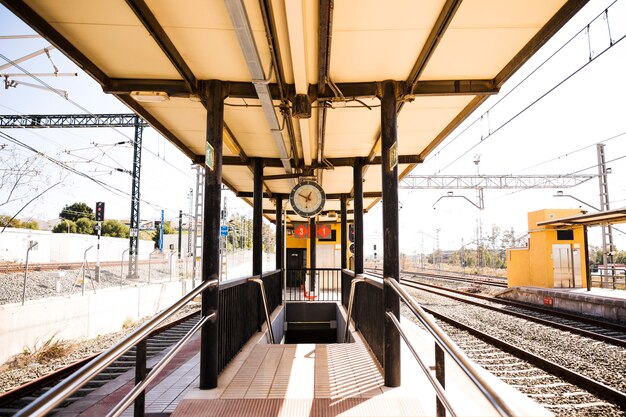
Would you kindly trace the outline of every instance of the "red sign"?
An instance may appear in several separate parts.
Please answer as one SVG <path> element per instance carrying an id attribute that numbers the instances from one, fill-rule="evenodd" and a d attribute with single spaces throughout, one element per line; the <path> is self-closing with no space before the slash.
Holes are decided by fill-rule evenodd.
<path id="1" fill-rule="evenodd" d="M 331 235 L 331 228 L 324 224 L 322 225 L 317 226 L 317 238 L 322 239 L 326 239 L 330 237 Z"/>
<path id="2" fill-rule="evenodd" d="M 544 296 L 543 300 L 543 304 L 547 306 L 553 306 L 553 298 L 548 296 Z"/>
<path id="3" fill-rule="evenodd" d="M 309 226 L 305 224 L 300 224 L 295 227 L 294 232 L 294 236 L 297 238 L 308 238 L 309 236 Z"/>

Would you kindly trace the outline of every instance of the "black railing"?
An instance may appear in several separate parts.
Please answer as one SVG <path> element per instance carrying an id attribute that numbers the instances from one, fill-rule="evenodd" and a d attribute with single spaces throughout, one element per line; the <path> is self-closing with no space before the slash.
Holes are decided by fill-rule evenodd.
<path id="1" fill-rule="evenodd" d="M 341 289 L 342 287 L 341 294 L 342 294 L 341 299 L 342 305 L 346 308 L 348 308 L 349 296 L 350 296 L 351 284 L 352 280 L 355 276 L 354 272 L 350 270 L 345 269 L 341 271 Z"/>
<path id="2" fill-rule="evenodd" d="M 383 305 L 383 291 L 382 284 L 378 285 L 374 280 L 365 280 L 366 285 L 358 285 L 355 289 L 352 317 L 355 327 L 360 332 L 381 365 L 384 366 L 383 352 L 384 350 L 384 320 L 381 320 L 381 315 L 384 310 Z M 350 286 L 348 285 L 348 291 L 350 291 Z"/>
<path id="3" fill-rule="evenodd" d="M 218 372 L 222 371 L 241 349 L 254 333 L 260 329 L 265 321 L 263 302 L 261 298 L 259 285 L 248 281 L 248 277 L 239 279 L 229 280 L 219 283 L 219 303 L 220 309 L 218 317 L 219 323 L 219 331 Z M 281 292 L 280 271 L 273 271 L 268 273 L 264 273 L 261 278 L 264 283 L 270 315 L 281 302 Z"/>
<path id="4" fill-rule="evenodd" d="M 305 268 L 301 269 L 286 269 L 286 300 L 291 301 L 341 301 L 342 289 L 341 269 L 337 268 Z"/>
<path id="5" fill-rule="evenodd" d="M 121 341 L 96 357 L 17 413 L 16 416 L 46 416 L 57 406 L 97 375 L 132 347 L 137 345 L 136 369 L 140 371 L 140 380 L 136 382 L 136 387 L 141 386 L 141 389 L 133 389 L 133 399 L 136 399 L 135 416 L 144 416 L 143 390 L 147 384 L 147 378 L 153 378 L 162 368 L 157 364 L 152 372 L 146 374 L 146 345 L 145 341 L 160 324 L 177 312 L 205 290 L 218 285 L 218 280 L 211 280 L 202 283 L 171 306 L 161 311 Z M 201 322 L 192 329 L 184 339 L 188 340 L 198 330 L 203 322 L 215 318 L 215 312 L 201 318 Z M 112 413 L 116 413 L 124 410 L 119 406 Z M 125 398 L 122 402 L 127 406 L 131 403 Z M 182 346 L 182 342 L 176 346 Z"/>
<path id="6" fill-rule="evenodd" d="M 216 313 L 203 317 L 173 349 L 149 372 L 146 368 L 146 340 L 155 328 L 179 310 L 209 287 L 218 285 L 217 280 L 204 282 L 171 306 L 159 313 L 116 345 L 104 352 L 18 413 L 21 416 L 43 416 L 48 414 L 54 407 L 62 402 L 132 347 L 137 346 L 136 368 L 138 372 L 135 386 L 127 396 L 110 412 L 109 416 L 119 416 L 135 400 L 135 416 L 144 416 L 144 390 L 180 349 L 184 346 L 206 321 L 214 319 Z M 266 313 L 261 296 L 260 285 L 246 278 L 219 283 L 219 306 L 218 321 L 219 329 L 218 352 L 218 372 L 222 371 L 266 320 Z M 261 276 L 266 293 L 268 312 L 272 312 L 281 302 L 281 271 L 272 271 Z"/>

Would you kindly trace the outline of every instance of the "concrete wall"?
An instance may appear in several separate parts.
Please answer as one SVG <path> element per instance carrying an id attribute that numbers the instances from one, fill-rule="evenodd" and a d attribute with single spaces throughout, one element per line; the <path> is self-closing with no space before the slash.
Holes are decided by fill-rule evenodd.
<path id="1" fill-rule="evenodd" d="M 51 242 L 50 238 L 51 232 L 26 229 L 7 228 L 3 233 L 0 233 L 0 261 L 17 262 L 25 263 L 26 255 L 30 240 L 38 243 L 38 247 L 30 251 L 29 258 L 29 262 L 37 263 L 42 262 L 49 262 L 51 247 Z"/>
<path id="2" fill-rule="evenodd" d="M 47 263 L 82 262 L 85 250 L 91 246 L 94 247 L 87 252 L 87 259 L 91 264 L 96 261 L 97 236 L 77 234 L 53 233 L 49 231 L 39 231 L 35 230 L 7 228 L 0 236 L 0 261 L 25 263 L 26 257 L 26 252 L 30 240 L 39 242 L 38 248 L 31 251 L 29 257 L 29 262 L 38 263 Z M 123 253 L 129 246 L 129 240 L 124 238 L 100 237 L 100 261 L 120 261 Z M 148 255 L 153 251 L 154 241 L 139 240 L 139 259 L 148 259 Z M 129 254 L 125 253 L 126 260 Z"/>
<path id="3" fill-rule="evenodd" d="M 96 294 L 86 293 L 84 297 L 79 294 L 70 296 L 29 301 L 23 306 L 19 304 L 7 304 L 0 307 L 0 363 L 6 361 L 9 357 L 22 351 L 24 347 L 32 348 L 36 345 L 40 345 L 51 337 L 67 340 L 85 339 L 120 330 L 125 321 L 136 321 L 142 318 L 151 316 L 172 304 L 183 296 L 185 292 L 191 290 L 191 284 L 183 281 L 124 288 L 123 290 L 113 288 L 101 290 Z"/>
<path id="4" fill-rule="evenodd" d="M 584 314 L 606 319 L 612 321 L 620 323 L 626 323 L 626 300 L 622 299 L 603 296 L 597 296 L 576 290 L 546 289 L 527 287 L 517 287 L 505 290 L 496 296 L 498 297 L 543 306 L 545 298 L 548 297 L 552 299 L 552 308 L 580 314 Z"/>

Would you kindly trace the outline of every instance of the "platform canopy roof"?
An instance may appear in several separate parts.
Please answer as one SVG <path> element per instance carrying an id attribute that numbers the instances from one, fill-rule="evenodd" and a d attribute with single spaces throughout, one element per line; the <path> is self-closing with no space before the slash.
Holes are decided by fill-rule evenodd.
<path id="1" fill-rule="evenodd" d="M 547 220 L 547 221 L 538 222 L 537 225 L 548 225 L 556 227 L 579 226 L 606 226 L 626 222 L 626 207 L 610 210 L 601 212 L 581 214 L 564 218 Z"/>
<path id="2" fill-rule="evenodd" d="M 196 163 L 204 162 L 207 114 L 204 103 L 207 80 L 229 81 L 225 112 L 223 182 L 240 196 L 250 198 L 253 190 L 252 158 L 265 158 L 264 185 L 267 195 L 288 194 L 300 174 L 315 175 L 329 196 L 324 210 L 339 211 L 339 195 L 352 193 L 354 158 L 364 158 L 364 207 L 369 210 L 381 196 L 380 143 L 381 122 L 378 96 L 381 80 L 397 80 L 399 173 L 405 176 L 442 142 L 441 141 L 490 95 L 497 93 L 503 83 L 588 1 L 584 0 L 176 0 L 0 0 L 3 4 L 71 58 L 103 86 L 103 90 L 117 96 Z M 296 95 L 305 95 L 312 105 L 310 118 L 294 105 Z M 264 199 L 264 213 L 272 220 L 274 205 L 269 198 Z M 303 220 L 288 212 L 291 221 Z"/>

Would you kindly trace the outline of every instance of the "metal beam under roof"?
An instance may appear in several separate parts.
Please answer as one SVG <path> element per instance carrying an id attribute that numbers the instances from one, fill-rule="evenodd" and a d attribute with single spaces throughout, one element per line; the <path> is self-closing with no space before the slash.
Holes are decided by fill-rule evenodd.
<path id="1" fill-rule="evenodd" d="M 558 219 L 554 219 L 536 223 L 541 226 L 548 225 L 557 227 L 562 226 L 572 226 L 576 225 L 587 226 L 604 226 L 626 222 L 626 207 L 615 209 L 602 212 L 584 214 Z"/>
<path id="2" fill-rule="evenodd" d="M 412 189 L 517 189 L 544 188 L 571 188 L 598 176 L 596 175 L 578 174 L 580 175 L 427 175 L 423 176 L 415 175 L 408 175 L 401 180 L 399 188 Z"/>
<path id="3" fill-rule="evenodd" d="M 167 57 L 174 66 L 181 76 L 186 84 L 188 92 L 193 92 L 196 88 L 196 77 L 170 39 L 144 0 L 126 0 L 126 2 Z"/>
<path id="4" fill-rule="evenodd" d="M 244 4 L 242 0 L 225 0 L 225 3 L 243 53 L 259 99 L 261 103 L 266 119 L 268 123 L 282 162 L 283 167 L 288 174 L 292 172 L 290 157 L 285 146 L 280 125 L 275 111 L 269 86 L 269 82 L 264 71 L 250 24 Z"/>

